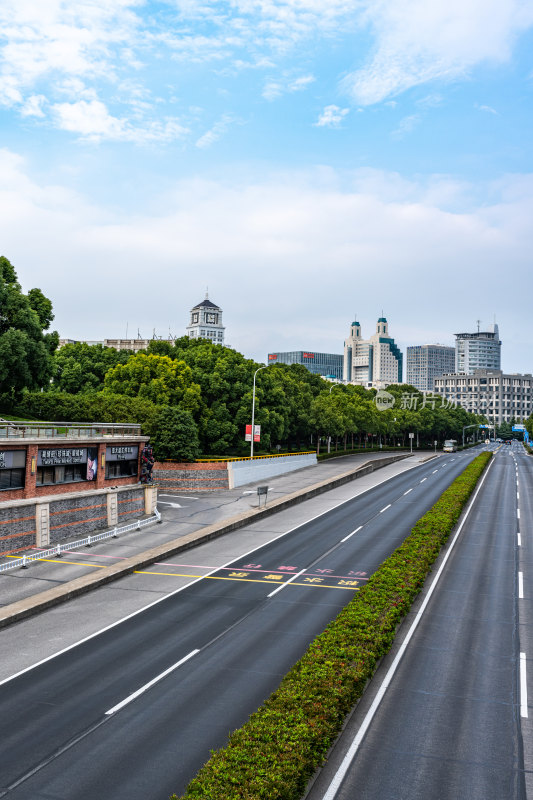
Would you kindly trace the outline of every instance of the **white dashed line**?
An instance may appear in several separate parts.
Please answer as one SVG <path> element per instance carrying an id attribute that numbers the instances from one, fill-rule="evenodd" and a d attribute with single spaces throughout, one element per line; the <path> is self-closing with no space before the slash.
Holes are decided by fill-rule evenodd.
<path id="1" fill-rule="evenodd" d="M 521 652 L 520 655 L 520 693 L 521 697 L 520 702 L 520 713 L 521 717 L 527 718 L 528 716 L 527 682 L 526 665 L 526 654 Z"/>
<path id="2" fill-rule="evenodd" d="M 405 493 L 404 491 L 404 496 L 410 493 L 413 489 L 414 488 L 412 488 L 408 489 Z"/>
<path id="3" fill-rule="evenodd" d="M 517 544 L 520 548 L 521 544 L 521 536 L 520 532 L 517 532 Z"/>
<path id="4" fill-rule="evenodd" d="M 437 469 L 433 471 L 432 474 L 435 474 L 438 470 Z"/>
<path id="5" fill-rule="evenodd" d="M 386 510 L 391 507 L 391 504 L 389 504 L 386 506 L 382 509 L 381 509 L 379 513 L 383 513 Z"/>
<path id="6" fill-rule="evenodd" d="M 361 525 L 353 531 L 341 540 L 341 542 L 345 542 L 346 541 L 352 536 L 362 529 L 363 526 Z"/>
<path id="7" fill-rule="evenodd" d="M 304 569 L 299 572 L 295 574 L 288 580 L 282 584 L 277 587 L 274 591 L 267 595 L 267 599 L 273 597 L 276 593 L 280 591 L 288 585 L 294 580 L 299 577 L 307 571 Z"/>
<path id="8" fill-rule="evenodd" d="M 424 478 L 419 482 L 421 483 L 427 480 L 426 476 L 425 478 Z"/>
<path id="9" fill-rule="evenodd" d="M 520 519 L 520 509 L 517 509 L 517 518 Z"/>
<path id="10" fill-rule="evenodd" d="M 518 572 L 518 595 L 519 599 L 523 599 L 524 597 L 523 572 Z"/>

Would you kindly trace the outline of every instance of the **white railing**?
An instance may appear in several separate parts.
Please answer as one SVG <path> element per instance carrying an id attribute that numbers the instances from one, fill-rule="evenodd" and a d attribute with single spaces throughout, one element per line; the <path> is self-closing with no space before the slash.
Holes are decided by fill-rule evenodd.
<path id="1" fill-rule="evenodd" d="M 0 564 L 0 572 L 18 568 L 25 568 L 32 562 L 51 557 L 61 557 L 62 553 L 83 547 L 90 547 L 96 543 L 109 538 L 118 538 L 119 535 L 130 531 L 137 530 L 151 523 L 161 521 L 161 515 L 156 507 L 154 512 L 154 516 L 141 520 L 94 535 L 89 536 L 71 543 L 62 544 L 58 544 L 51 548 L 27 555 L 21 557 L 12 561 Z"/>

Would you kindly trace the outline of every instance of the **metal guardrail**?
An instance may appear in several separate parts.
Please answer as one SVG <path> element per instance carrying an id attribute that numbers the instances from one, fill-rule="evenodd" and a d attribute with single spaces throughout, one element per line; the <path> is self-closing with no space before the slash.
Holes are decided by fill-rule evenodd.
<path id="1" fill-rule="evenodd" d="M 246 461 L 287 457 L 294 457 L 311 454 L 316 454 L 316 450 L 311 451 L 301 451 L 295 452 L 263 455 L 250 457 L 250 456 L 235 457 L 207 458 L 196 458 L 195 463 L 225 462 Z"/>
<path id="2" fill-rule="evenodd" d="M 144 527 L 152 523 L 161 521 L 161 515 L 156 507 L 154 516 L 143 520 L 138 520 L 133 523 L 94 535 L 89 536 L 71 543 L 57 545 L 52 548 L 29 555 L 25 555 L 12 561 L 0 564 L 0 572 L 4 572 L 12 569 L 21 568 L 26 568 L 30 563 L 53 556 L 60 557 L 63 552 L 74 550 L 83 547 L 90 547 L 96 543 L 109 538 L 117 538 L 121 534 Z"/>
<path id="3" fill-rule="evenodd" d="M 37 439 L 83 439 L 99 437 L 120 438 L 141 436 L 141 424 L 127 423 L 118 424 L 93 422 L 82 423 L 78 422 L 53 422 L 43 423 L 28 421 L 10 421 L 0 419 L 0 439 L 24 439 L 28 438 Z"/>

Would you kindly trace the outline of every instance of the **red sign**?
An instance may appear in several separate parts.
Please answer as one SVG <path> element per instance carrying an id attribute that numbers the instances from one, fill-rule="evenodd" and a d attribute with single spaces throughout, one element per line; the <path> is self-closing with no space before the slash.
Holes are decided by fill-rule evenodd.
<path id="1" fill-rule="evenodd" d="M 268 360 L 277 360 L 277 354 L 269 354 L 268 356 Z"/>
<path id="2" fill-rule="evenodd" d="M 260 442 L 260 425 L 254 425 L 254 442 Z M 250 423 L 249 425 L 246 425 L 245 434 L 245 441 L 251 441 L 251 431 L 252 427 Z"/>
<path id="3" fill-rule="evenodd" d="M 316 354 L 309 352 L 303 352 L 303 358 L 305 358 L 314 359 L 314 355 Z"/>

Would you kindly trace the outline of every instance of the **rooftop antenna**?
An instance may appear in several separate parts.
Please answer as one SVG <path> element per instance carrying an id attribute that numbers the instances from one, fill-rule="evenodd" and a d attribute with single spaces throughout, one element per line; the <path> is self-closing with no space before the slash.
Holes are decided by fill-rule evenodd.
<path id="1" fill-rule="evenodd" d="M 126 334 L 125 338 L 128 339 L 128 327 L 129 323 L 127 321 L 126 328 Z"/>
<path id="2" fill-rule="evenodd" d="M 142 339 L 142 337 L 140 333 L 140 329 L 138 327 L 137 335 L 137 339 Z"/>
<path id="3" fill-rule="evenodd" d="M 206 286 L 206 292 L 205 299 L 208 299 L 208 286 Z"/>
<path id="4" fill-rule="evenodd" d="M 477 331 L 479 334 L 480 330 L 480 326 L 481 320 L 478 319 L 477 322 Z"/>

